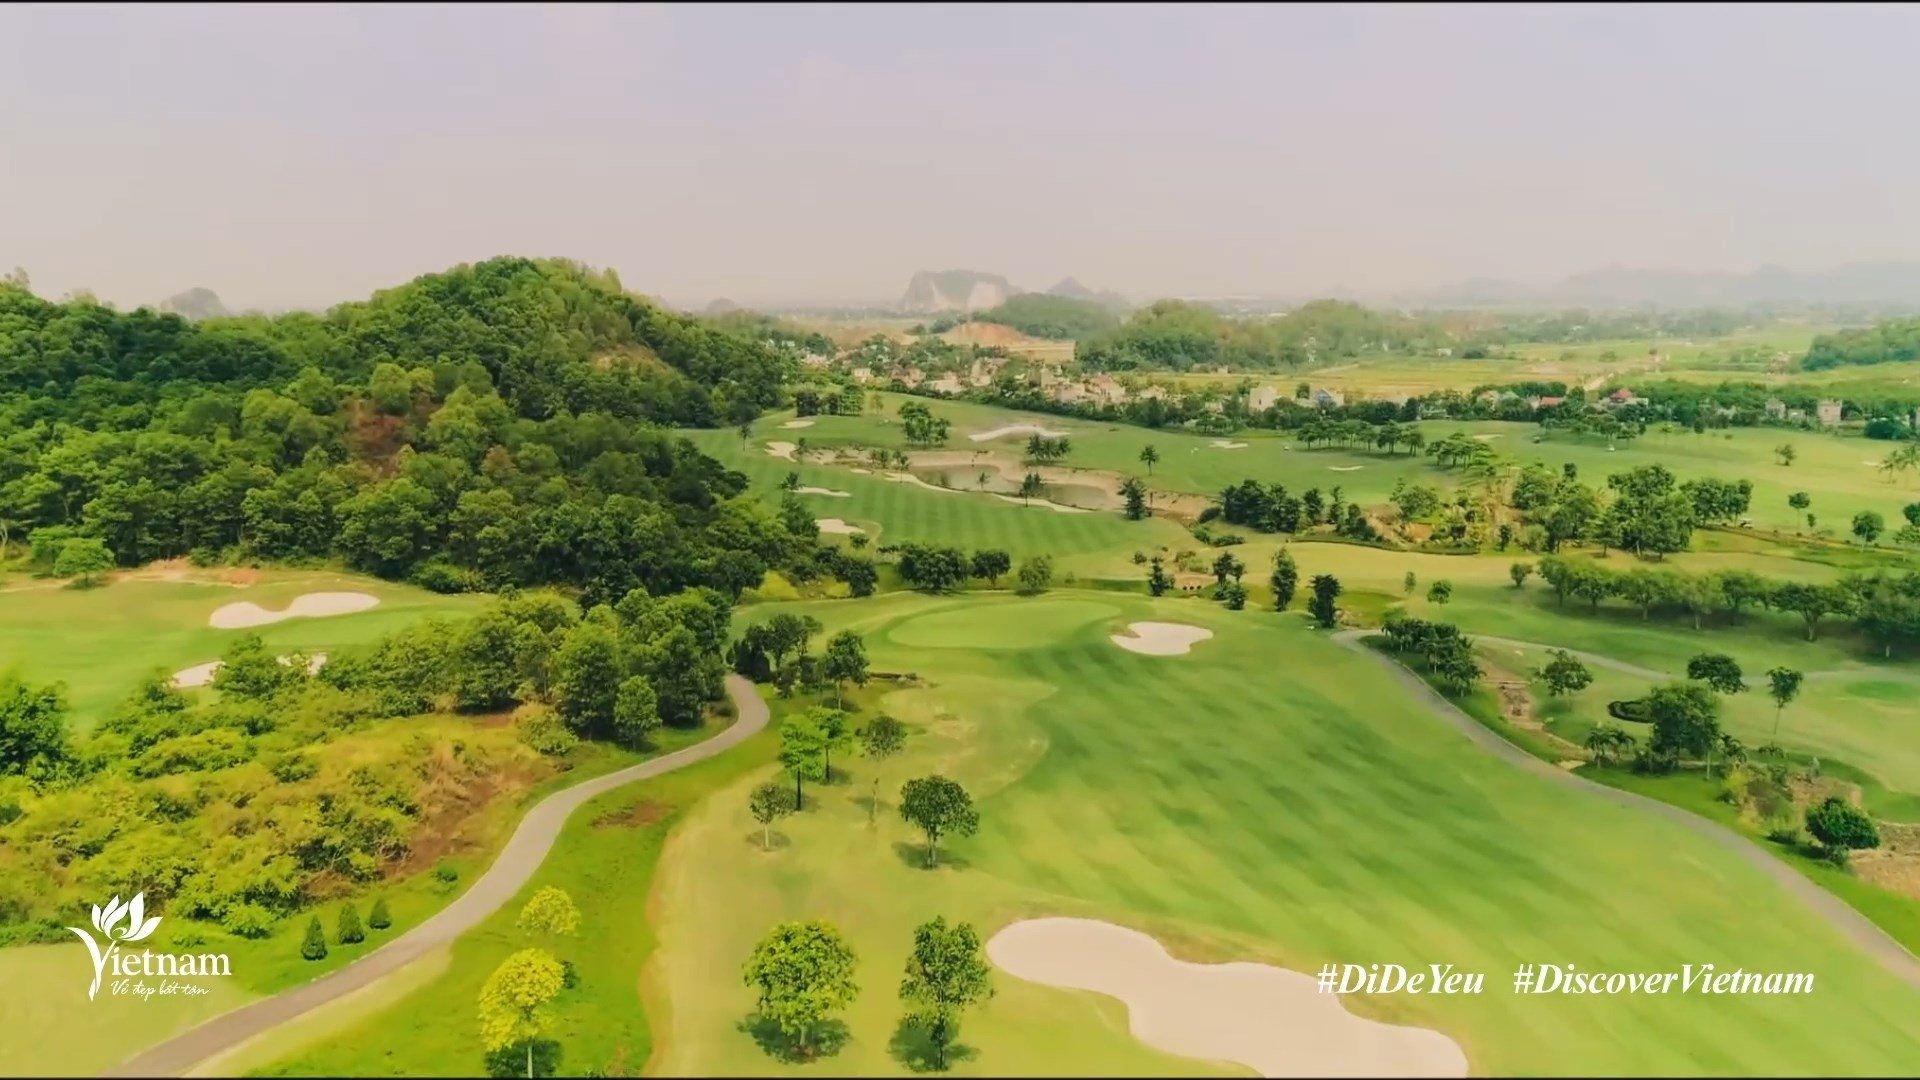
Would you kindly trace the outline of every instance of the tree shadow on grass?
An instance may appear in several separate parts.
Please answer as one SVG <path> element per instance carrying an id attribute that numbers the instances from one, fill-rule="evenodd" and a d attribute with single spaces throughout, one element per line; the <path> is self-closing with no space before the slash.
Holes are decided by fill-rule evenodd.
<path id="1" fill-rule="evenodd" d="M 762 1051 L 779 1061 L 791 1064 L 805 1063 L 837 1054 L 847 1042 L 850 1034 L 846 1024 L 837 1020 L 826 1021 L 814 1027 L 809 1044 L 804 1048 L 794 1039 L 781 1030 L 774 1021 L 756 1012 L 749 1014 L 739 1022 L 736 1029 L 752 1037 Z"/>
<path id="2" fill-rule="evenodd" d="M 791 846 L 792 840 L 788 835 L 778 830 L 772 830 L 769 834 L 757 828 L 744 836 L 745 841 L 757 851 L 769 854 L 777 852 Z"/>
<path id="3" fill-rule="evenodd" d="M 970 862 L 943 849 L 938 852 L 935 865 L 929 868 L 926 844 L 921 843 L 897 842 L 892 845 L 897 858 L 910 869 L 929 870 L 964 870 L 970 867 Z"/>
<path id="4" fill-rule="evenodd" d="M 496 1078 L 528 1077 L 528 1043 L 520 1042 L 500 1050 L 487 1053 L 484 1058 L 486 1075 Z M 562 1060 L 562 1048 L 557 1041 L 550 1039 L 537 1039 L 532 1042 L 532 1075 L 536 1077 L 551 1077 L 559 1074 Z"/>
<path id="5" fill-rule="evenodd" d="M 889 1042 L 889 1053 L 901 1066 L 915 1073 L 941 1072 L 976 1056 L 977 1052 L 974 1048 L 958 1043 L 950 1044 L 947 1049 L 946 1062 L 944 1067 L 936 1062 L 934 1047 L 925 1026 L 909 1015 L 900 1020 Z"/>

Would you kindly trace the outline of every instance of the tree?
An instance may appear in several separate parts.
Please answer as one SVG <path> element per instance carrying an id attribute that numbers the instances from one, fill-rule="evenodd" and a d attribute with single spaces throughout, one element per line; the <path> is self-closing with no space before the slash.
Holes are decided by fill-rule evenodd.
<path id="1" fill-rule="evenodd" d="M 1920 502 L 1908 503 L 1902 507 L 1902 516 L 1911 526 L 1920 527 Z"/>
<path id="2" fill-rule="evenodd" d="M 973 926 L 965 922 L 948 926 L 943 916 L 918 926 L 898 995 L 908 1008 L 908 1021 L 925 1031 L 934 1051 L 934 1068 L 946 1068 L 949 1049 L 958 1035 L 958 1016 L 963 1009 L 993 997 L 990 968 L 983 957 L 980 940 Z"/>
<path id="3" fill-rule="evenodd" d="M 1776 707 L 1776 722 L 1774 726 L 1772 741 L 1776 742 L 1782 713 L 1785 707 L 1797 697 L 1803 678 L 1802 672 L 1784 667 L 1774 667 L 1767 672 L 1769 683 L 1769 694 Z"/>
<path id="4" fill-rule="evenodd" d="M 565 632 L 553 661 L 553 688 L 557 711 L 569 728 L 583 738 L 605 738 L 612 732 L 622 676 L 619 642 L 613 630 L 592 620 L 584 620 Z"/>
<path id="5" fill-rule="evenodd" d="M 1173 578 L 1166 573 L 1163 559 L 1156 554 L 1150 561 L 1150 568 L 1148 578 L 1148 583 L 1151 595 L 1158 597 L 1165 594 L 1173 585 Z"/>
<path id="6" fill-rule="evenodd" d="M 1797 491 L 1789 494 L 1788 501 L 1791 508 L 1801 511 L 1806 510 L 1810 505 L 1810 496 L 1805 491 Z"/>
<path id="7" fill-rule="evenodd" d="M 903 819 L 924 832 L 927 838 L 929 868 L 936 866 L 938 841 L 944 835 L 971 835 L 978 829 L 978 815 L 970 795 L 956 781 L 937 775 L 908 780 L 901 790 L 900 812 Z"/>
<path id="8" fill-rule="evenodd" d="M 1124 515 L 1128 520 L 1143 520 L 1148 514 L 1146 500 L 1146 489 L 1137 478 L 1130 477 L 1121 485 L 1121 492 L 1125 500 Z"/>
<path id="9" fill-rule="evenodd" d="M 555 886 L 546 886 L 537 890 L 523 907 L 516 920 L 516 928 L 525 933 L 554 936 L 572 936 L 577 933 L 581 918 L 579 910 L 567 892 Z"/>
<path id="10" fill-rule="evenodd" d="M 1333 575 L 1322 574 L 1314 577 L 1311 582 L 1312 597 L 1309 602 L 1309 611 L 1322 628 L 1331 628 L 1335 624 L 1337 617 L 1336 600 L 1341 591 L 1341 584 Z"/>
<path id="11" fill-rule="evenodd" d="M 1784 443 L 1774 448 L 1774 453 L 1782 466 L 1791 466 L 1798 455 L 1794 446 L 1789 443 Z"/>
<path id="12" fill-rule="evenodd" d="M 1011 557 L 1007 551 L 995 549 L 981 549 L 974 552 L 971 559 L 970 569 L 973 577 L 986 579 L 992 587 L 997 587 L 998 578 L 1006 574 L 1012 566 Z"/>
<path id="13" fill-rule="evenodd" d="M 1814 584 L 1790 582 L 1777 587 L 1770 601 L 1777 609 L 1799 613 L 1806 623 L 1808 641 L 1815 640 L 1818 623 L 1825 615 L 1846 610 L 1848 599 L 1838 588 Z"/>
<path id="14" fill-rule="evenodd" d="M 1705 686 L 1689 683 L 1672 683 L 1656 688 L 1644 699 L 1646 711 L 1652 726 L 1651 749 L 1657 753 L 1700 757 L 1710 755 L 1720 734 L 1717 700 Z"/>
<path id="15" fill-rule="evenodd" d="M 1550 652 L 1551 659 L 1541 670 L 1541 677 L 1546 684 L 1551 696 L 1558 697 L 1584 689 L 1592 683 L 1592 674 L 1581 661 L 1565 650 L 1555 649 Z"/>
<path id="16" fill-rule="evenodd" d="M 794 803 L 796 810 L 804 807 L 803 781 L 812 780 L 824 782 L 826 778 L 829 734 L 823 726 L 818 710 L 808 709 L 785 718 L 780 725 L 779 762 L 794 776 Z"/>
<path id="17" fill-rule="evenodd" d="M 325 933 L 318 915 L 316 914 L 311 917 L 305 932 L 300 952 L 303 958 L 310 961 L 317 961 L 325 958 L 329 954 Z"/>
<path id="18" fill-rule="evenodd" d="M 649 679 L 643 675 L 632 675 L 622 680 L 618 685 L 614 704 L 611 733 L 615 741 L 630 748 L 645 747 L 662 724 L 657 696 Z"/>
<path id="19" fill-rule="evenodd" d="M 770 826 L 777 819 L 795 811 L 794 794 L 783 784 L 770 781 L 757 786 L 750 795 L 749 807 L 754 820 L 763 826 L 763 850 L 770 850 Z"/>
<path id="20" fill-rule="evenodd" d="M 906 729 L 904 725 L 892 716 L 881 713 L 858 732 L 862 755 L 878 763 L 896 755 L 904 748 Z M 877 793 L 880 781 L 877 769 L 871 784 L 869 804 L 869 825 L 873 825 L 878 803 Z"/>
<path id="21" fill-rule="evenodd" d="M 338 917 L 336 931 L 336 941 L 341 945 L 356 944 L 364 941 L 365 935 L 358 913 L 354 905 L 350 901 L 341 910 Z"/>
<path id="22" fill-rule="evenodd" d="M 1402 583 L 1403 595 L 1407 596 L 1411 596 L 1417 587 L 1417 578 L 1413 571 L 1409 570 L 1404 574 Z"/>
<path id="23" fill-rule="evenodd" d="M 1240 581 L 1245 569 L 1244 563 L 1229 551 L 1223 551 L 1216 558 L 1212 566 L 1212 571 L 1218 584 L 1224 585 L 1230 577 L 1236 582 Z"/>
<path id="24" fill-rule="evenodd" d="M 1619 726 L 1603 722 L 1594 726 L 1583 743 L 1598 764 L 1607 764 L 1620 759 L 1633 744 L 1634 738 Z"/>
<path id="25" fill-rule="evenodd" d="M 1534 567 L 1529 563 L 1522 561 L 1518 561 L 1511 564 L 1509 568 L 1509 575 L 1516 589 L 1523 588 L 1526 581 L 1534 571 Z"/>
<path id="26" fill-rule="evenodd" d="M 1702 681 L 1717 692 L 1724 694 L 1742 693 L 1746 688 L 1741 668 L 1733 658 L 1724 654 L 1701 653 L 1691 658 L 1688 663 L 1687 677 L 1692 680 Z"/>
<path id="27" fill-rule="evenodd" d="M 865 686 L 868 676 L 868 661 L 862 637 L 854 631 L 844 630 L 829 638 L 822 660 L 824 674 L 835 683 L 835 706 L 841 704 L 843 685 L 850 681 L 858 686 Z"/>
<path id="28" fill-rule="evenodd" d="M 1018 495 L 1024 502 L 1041 495 L 1044 489 L 1044 484 L 1038 473 L 1029 471 L 1023 478 L 1018 489 Z"/>
<path id="29" fill-rule="evenodd" d="M 103 541 L 89 536 L 66 540 L 60 547 L 53 569 L 55 576 L 73 579 L 74 586 L 85 588 L 98 584 L 100 577 L 114 566 L 114 556 Z"/>
<path id="30" fill-rule="evenodd" d="M 499 1052 L 516 1045 L 525 1044 L 528 1076 L 534 1076 L 533 1044 L 550 1026 L 551 1016 L 546 1007 L 566 985 L 563 966 L 545 951 L 530 948 L 511 954 L 488 977 L 479 994 L 479 1023 L 483 1048 L 490 1053 Z"/>
<path id="31" fill-rule="evenodd" d="M 375 899 L 366 924 L 371 928 L 377 930 L 383 930 L 391 927 L 392 922 L 387 903 L 383 896 Z"/>
<path id="32" fill-rule="evenodd" d="M 1022 595 L 1035 595 L 1046 590 L 1051 581 L 1051 561 L 1047 555 L 1030 557 L 1022 562 L 1017 573 L 1019 585 L 1017 591 Z"/>
<path id="33" fill-rule="evenodd" d="M 1870 817 L 1839 796 L 1829 796 L 1816 806 L 1809 808 L 1804 816 L 1807 830 L 1828 852 L 1829 858 L 1836 862 L 1844 862 L 1848 851 L 1877 848 L 1881 841 L 1877 828 Z"/>
<path id="34" fill-rule="evenodd" d="M 758 1012 L 796 1043 L 802 1056 L 811 1056 L 816 1030 L 831 1014 L 849 1006 L 859 991 L 853 976 L 856 965 L 855 953 L 837 929 L 822 920 L 786 922 L 778 925 L 756 945 L 744 968 L 744 982 L 758 992 Z"/>
<path id="35" fill-rule="evenodd" d="M 1298 572 L 1296 564 L 1288 549 L 1283 546 L 1274 554 L 1274 567 L 1270 579 L 1270 585 L 1273 591 L 1275 611 L 1284 611 L 1288 609 L 1297 590 Z"/>
<path id="36" fill-rule="evenodd" d="M 1247 597 L 1247 590 L 1239 581 L 1227 582 L 1220 587 L 1219 594 L 1226 607 L 1230 610 L 1240 610 L 1244 608 Z"/>
<path id="37" fill-rule="evenodd" d="M 1157 449 L 1150 443 L 1143 447 L 1138 456 L 1138 460 L 1145 464 L 1148 469 L 1150 477 L 1153 473 L 1153 467 L 1160 459 Z"/>
<path id="38" fill-rule="evenodd" d="M 1853 517 L 1851 527 L 1852 533 L 1868 545 L 1873 545 L 1884 530 L 1884 519 L 1879 513 L 1872 511 L 1861 511 Z"/>
<path id="39" fill-rule="evenodd" d="M 1426 595 L 1428 601 L 1437 605 L 1443 606 L 1449 602 L 1452 594 L 1452 587 L 1450 581 L 1441 580 L 1433 583 L 1429 588 Z"/>
<path id="40" fill-rule="evenodd" d="M 15 673 L 0 674 L 0 776 L 26 774 L 46 767 L 66 757 L 67 738 L 65 686 L 60 683 L 32 687 Z"/>

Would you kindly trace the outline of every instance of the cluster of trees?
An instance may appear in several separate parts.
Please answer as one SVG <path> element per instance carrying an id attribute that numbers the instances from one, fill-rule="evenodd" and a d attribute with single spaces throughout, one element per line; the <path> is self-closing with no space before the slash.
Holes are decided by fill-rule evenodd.
<path id="1" fill-rule="evenodd" d="M 1750 481 L 1731 482 L 1708 478 L 1681 482 L 1661 464 L 1646 465 L 1608 476 L 1604 492 L 1582 483 L 1574 466 L 1568 462 L 1557 472 L 1535 462 L 1518 472 L 1508 496 L 1509 503 L 1523 514 L 1527 525 L 1518 537 L 1523 546 L 1552 553 L 1568 542 L 1585 541 L 1649 556 L 1686 550 L 1697 526 L 1735 520 L 1748 511 L 1752 489 Z"/>
<path id="2" fill-rule="evenodd" d="M 1594 611 L 1607 599 L 1618 597 L 1638 607 L 1647 619 L 1657 614 L 1688 618 L 1696 629 L 1710 615 L 1737 622 L 1747 610 L 1770 609 L 1802 618 L 1809 641 L 1815 638 L 1820 622 L 1829 617 L 1845 618 L 1886 656 L 1920 645 L 1920 570 L 1894 575 L 1880 571 L 1847 573 L 1831 584 L 1771 579 L 1750 571 L 1735 570 L 1695 575 L 1667 569 L 1635 568 L 1617 571 L 1590 559 L 1549 556 L 1540 560 L 1538 572 L 1563 605 L 1568 597 L 1587 602 Z"/>
<path id="3" fill-rule="evenodd" d="M 921 447 L 937 446 L 945 443 L 950 434 L 950 421 L 933 413 L 925 403 L 919 401 L 909 400 L 902 403 L 897 410 L 904 436 L 910 445 Z"/>
<path id="4" fill-rule="evenodd" d="M 1382 627 L 1387 647 L 1395 652 L 1413 656 L 1422 662 L 1430 676 L 1450 692 L 1464 695 L 1481 677 L 1483 672 L 1473 655 L 1471 641 L 1454 624 L 1417 619 L 1395 610 L 1387 616 Z"/>
<path id="5" fill-rule="evenodd" d="M 63 689 L 0 676 L 0 940 L 58 938 L 61 914 L 88 896 L 143 893 L 173 920 L 203 919 L 240 936 L 265 936 L 279 920 L 304 907 L 316 878 L 371 882 L 404 863 L 421 823 L 461 808 L 465 792 L 491 783 L 502 771 L 541 775 L 585 737 L 643 747 L 662 723 L 691 727 L 720 692 L 731 607 L 720 594 L 703 588 L 657 599 L 638 591 L 581 615 L 570 601 L 550 594 L 509 595 L 466 620 L 428 620 L 366 646 L 336 650 L 316 672 L 305 656 L 276 657 L 255 634 L 237 638 L 214 675 L 215 696 L 187 695 L 158 670 L 84 736 L 70 731 Z M 520 703 L 536 704 L 513 729 L 399 725 L 394 720 L 444 710 L 502 712 Z"/>
<path id="6" fill-rule="evenodd" d="M 573 961 L 555 957 L 550 949 L 562 939 L 577 936 L 582 917 L 569 894 L 553 885 L 536 890 L 516 919 L 516 931 L 537 942 L 512 953 L 487 977 L 478 998 L 479 1031 L 488 1076 L 515 1076 L 523 1070 L 529 1080 L 537 1074 L 554 1075 L 559 1055 L 559 1046 L 543 1037 L 551 1027 L 553 1018 L 549 1006 L 565 992 L 581 984 Z M 544 1068 L 536 1069 L 537 1059 Z"/>
<path id="7" fill-rule="evenodd" d="M 1322 524 L 1331 525 L 1338 534 L 1359 539 L 1373 539 L 1376 533 L 1359 503 L 1345 502 L 1343 490 L 1337 485 L 1324 495 L 1316 486 L 1295 497 L 1283 484 L 1265 485 L 1256 480 L 1249 479 L 1223 490 L 1218 501 L 1218 517 L 1230 524 L 1245 526 L 1263 532 L 1302 533 Z M 1212 515 L 1203 511 L 1201 522 L 1212 520 Z"/>
<path id="8" fill-rule="evenodd" d="M 743 968 L 744 982 L 756 991 L 759 1016 L 785 1038 L 784 1056 L 805 1061 L 838 1047 L 844 1027 L 832 1018 L 852 1004 L 861 990 L 854 977 L 859 959 L 843 934 L 828 922 L 813 920 L 781 923 L 756 945 Z M 916 927 L 898 993 L 906 1012 L 903 1023 L 925 1035 L 933 1060 L 908 1063 L 919 1070 L 945 1070 L 959 1033 L 961 1012 L 994 996 L 991 973 L 976 929 L 966 922 L 950 924 L 941 916 Z"/>
<path id="9" fill-rule="evenodd" d="M 612 602 L 637 586 L 659 595 L 702 584 L 735 596 L 771 568 L 816 576 L 813 524 L 776 518 L 741 496 L 747 483 L 680 439 L 643 423 L 710 424 L 744 418 L 778 401 L 790 364 L 767 348 L 652 306 L 620 290 L 616 279 L 569 263 L 503 258 L 426 277 L 320 316 L 185 321 L 143 309 L 126 315 L 85 301 L 53 305 L 12 284 L 0 291 L 0 529 L 0 544 L 27 536 L 50 574 L 73 539 L 98 541 L 121 566 L 167 557 L 341 560 L 356 569 L 445 589 L 567 584 L 587 590 L 590 603 Z M 97 549 L 77 548 L 68 568 L 89 573 Z"/>
<path id="10" fill-rule="evenodd" d="M 1088 300 L 1037 293 L 1021 293 L 1009 298 L 999 306 L 969 316 L 970 321 L 1004 325 L 1031 336 L 1055 340 L 1083 340 L 1113 331 L 1120 326 L 1120 318 L 1107 306 Z"/>
<path id="11" fill-rule="evenodd" d="M 793 390 L 793 402 L 797 417 L 809 417 L 821 414 L 848 416 L 860 416 L 867 402 L 867 394 L 859 385 L 850 383 L 839 386 L 800 386 Z"/>
<path id="12" fill-rule="evenodd" d="M 1054 438 L 1035 433 L 1030 436 L 1025 448 L 1025 460 L 1035 463 L 1050 463 L 1064 460 L 1071 451 L 1071 440 L 1065 436 Z"/>
<path id="13" fill-rule="evenodd" d="M 1273 370 L 1296 367 L 1312 361 L 1405 347 L 1419 330 L 1414 320 L 1370 310 L 1353 303 L 1327 300 L 1314 301 L 1276 318 L 1233 318 L 1205 305 L 1164 299 L 1138 311 L 1112 331 L 1080 340 L 1075 358 L 1091 370 L 1187 370 L 1229 366 L 1237 370 Z"/>
<path id="14" fill-rule="evenodd" d="M 1043 555 L 1026 558 L 1015 571 L 1010 553 L 999 549 L 981 549 L 970 554 L 959 547 L 906 543 L 880 549 L 895 556 L 895 566 L 903 583 L 916 590 L 938 593 L 959 590 L 970 579 L 980 579 L 997 589 L 1000 578 L 1013 571 L 1018 591 L 1025 595 L 1038 594 L 1051 584 L 1052 568 L 1050 557 Z"/>
<path id="15" fill-rule="evenodd" d="M 1805 369 L 1818 370 L 1847 365 L 1870 365 L 1893 362 L 1920 360 L 1920 317 L 1884 321 L 1867 328 L 1843 330 L 1815 337 L 1802 364 Z"/>

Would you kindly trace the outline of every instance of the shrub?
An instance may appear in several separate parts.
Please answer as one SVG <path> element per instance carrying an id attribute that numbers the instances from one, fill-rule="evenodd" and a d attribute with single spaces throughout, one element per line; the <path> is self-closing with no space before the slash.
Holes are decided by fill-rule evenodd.
<path id="1" fill-rule="evenodd" d="M 324 931 L 318 915 L 313 915 L 306 930 L 301 948 L 301 956 L 308 961 L 317 961 L 325 958 L 329 954 Z"/>
<path id="2" fill-rule="evenodd" d="M 444 885 L 451 885 L 459 881 L 459 873 L 456 868 L 445 862 L 441 862 L 436 864 L 431 873 L 434 880 Z"/>
<path id="3" fill-rule="evenodd" d="M 439 560 L 419 564 L 410 575 L 413 583 L 435 593 L 450 594 L 477 591 L 485 586 L 476 572 Z"/>
<path id="4" fill-rule="evenodd" d="M 229 908 L 221 919 L 221 926 L 227 932 L 243 938 L 258 939 L 269 936 L 276 922 L 274 914 L 261 905 L 253 903 L 240 903 Z"/>
<path id="5" fill-rule="evenodd" d="M 520 742 L 544 756 L 563 756 L 573 750 L 579 741 L 577 736 L 569 730 L 554 711 L 547 709 L 540 709 L 522 716 L 516 724 L 516 733 Z"/>
<path id="6" fill-rule="evenodd" d="M 364 941 L 365 934 L 355 906 L 350 902 L 341 909 L 337 924 L 336 937 L 339 944 L 356 944 Z"/>
<path id="7" fill-rule="evenodd" d="M 366 924 L 371 928 L 377 930 L 383 930 L 389 928 L 392 923 L 387 903 L 383 896 L 374 901 Z"/>

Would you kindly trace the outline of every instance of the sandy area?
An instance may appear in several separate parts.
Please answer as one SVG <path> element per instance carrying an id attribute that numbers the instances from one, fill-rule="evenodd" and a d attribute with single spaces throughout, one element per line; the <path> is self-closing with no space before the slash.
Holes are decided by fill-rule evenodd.
<path id="1" fill-rule="evenodd" d="M 1349 465 L 1345 466 L 1329 466 L 1330 471 L 1341 472 L 1346 472 L 1357 471 L 1365 467 L 1362 465 Z"/>
<path id="2" fill-rule="evenodd" d="M 822 533 L 839 534 L 851 534 L 865 532 L 860 527 L 852 525 L 839 518 L 828 518 L 824 519 L 816 519 L 815 523 Z"/>
<path id="3" fill-rule="evenodd" d="M 808 494 L 842 498 L 851 497 L 851 493 L 832 489 L 809 486 L 802 486 L 795 489 L 796 494 Z"/>
<path id="4" fill-rule="evenodd" d="M 183 689 L 210 685 L 218 668 L 222 665 L 222 661 L 212 661 L 181 670 L 173 674 L 171 681 L 174 687 Z M 316 653 L 309 656 L 308 669 L 309 674 L 317 673 L 326 662 L 327 653 Z M 284 664 L 292 658 L 287 656 L 277 658 Z"/>
<path id="5" fill-rule="evenodd" d="M 1023 500 L 1017 497 L 998 493 L 988 493 L 992 497 L 1002 501 L 1022 505 L 1037 505 L 1049 508 L 1056 512 L 1065 513 L 1089 513 L 1094 512 L 1087 508 L 1067 505 L 1042 499 L 1028 500 Z"/>
<path id="6" fill-rule="evenodd" d="M 1222 449 L 1238 449 L 1247 447 L 1248 443 L 1222 439 L 1217 439 L 1210 442 L 1209 446 Z"/>
<path id="7" fill-rule="evenodd" d="M 769 441 L 764 449 L 769 455 L 791 461 L 795 460 L 794 455 L 798 444 L 782 441 Z"/>
<path id="8" fill-rule="evenodd" d="M 238 629 L 270 624 L 296 617 L 322 617 L 353 613 L 366 610 L 379 604 L 379 598 L 369 594 L 356 592 L 320 592 L 301 595 L 281 611 L 270 611 L 250 602 L 242 602 L 225 605 L 215 610 L 209 618 L 209 626 L 220 629 Z"/>
<path id="9" fill-rule="evenodd" d="M 972 441 L 979 442 L 989 441 L 1010 435 L 1030 435 L 1037 434 L 1047 438 L 1055 438 L 1067 436 L 1067 432 L 1048 429 L 1036 424 L 1013 424 L 983 432 L 975 433 L 969 436 Z"/>
<path id="10" fill-rule="evenodd" d="M 812 419 L 797 419 L 785 422 L 780 425 L 783 429 L 797 429 L 810 427 L 816 422 Z"/>
<path id="11" fill-rule="evenodd" d="M 931 491 L 944 493 L 961 494 L 958 490 L 931 484 L 910 473 L 896 472 L 889 472 L 884 475 L 890 481 L 912 484 Z"/>
<path id="12" fill-rule="evenodd" d="M 871 475 L 872 470 L 865 468 L 855 467 L 850 470 L 852 473 L 864 475 Z"/>
<path id="13" fill-rule="evenodd" d="M 1472 436 L 1473 439 L 1481 441 L 1489 441 L 1503 437 L 1502 433 L 1485 433 L 1481 434 L 1476 434 Z"/>
<path id="14" fill-rule="evenodd" d="M 1127 1006 L 1130 1032 L 1143 1043 L 1179 1056 L 1239 1063 L 1266 1077 L 1352 1076 L 1357 1077 L 1415 1076 L 1465 1077 L 1469 1068 L 1464 1053 L 1450 1037 L 1428 1029 L 1377 1022 L 1350 1014 L 1336 994 L 1320 994 L 1313 976 L 1269 965 L 1243 962 L 1209 965 L 1178 961 L 1150 936 L 1111 923 L 1075 918 L 1042 918 L 1014 922 L 994 935 L 985 946 L 990 961 L 1014 977 L 1057 987 L 1094 991 L 1116 997 Z"/>
<path id="15" fill-rule="evenodd" d="M 1189 653 L 1193 644 L 1213 637 L 1213 632 L 1205 628 L 1183 624 L 1147 621 L 1130 623 L 1127 635 L 1116 634 L 1109 637 L 1117 645 L 1131 652 L 1156 656 L 1179 655 Z"/>

